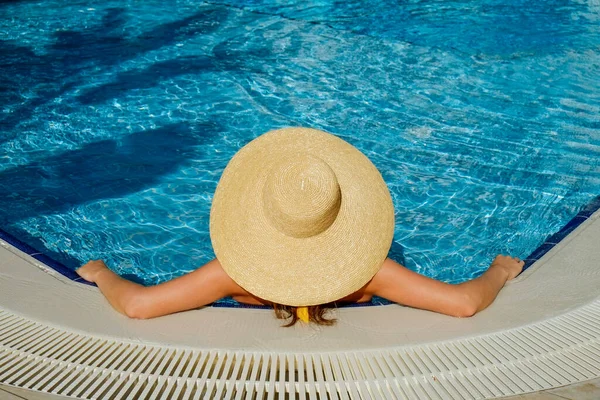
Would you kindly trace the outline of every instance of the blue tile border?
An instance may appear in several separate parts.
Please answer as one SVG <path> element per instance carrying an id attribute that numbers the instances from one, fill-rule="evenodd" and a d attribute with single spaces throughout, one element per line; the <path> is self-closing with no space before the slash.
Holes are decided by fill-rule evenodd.
<path id="1" fill-rule="evenodd" d="M 51 258 L 51 257 L 35 249 L 29 245 L 21 241 L 4 230 L 0 229 L 0 238 L 11 245 L 64 276 L 74 281 L 85 284 L 95 286 L 95 284 L 83 280 L 76 272 Z"/>
<path id="2" fill-rule="evenodd" d="M 573 218 L 559 231 L 547 237 L 545 241 L 528 256 L 525 260 L 524 272 L 531 266 L 591 216 L 600 209 L 600 196 L 598 196 L 591 201 Z M 95 284 L 84 280 L 74 271 L 61 263 L 54 260 L 49 256 L 37 250 L 16 238 L 4 230 L 0 229 L 0 238 L 14 247 L 25 253 L 64 276 L 76 282 L 92 286 L 96 286 Z M 267 309 L 272 307 L 266 306 L 250 305 L 238 303 L 237 304 L 225 302 L 212 304 L 213 307 L 228 308 L 244 308 Z M 369 302 L 348 304 L 341 305 L 340 307 L 359 307 L 391 304 L 392 302 L 382 298 L 375 298 Z"/>
<path id="3" fill-rule="evenodd" d="M 580 216 L 583 217 L 588 218 L 593 214 L 599 209 L 600 209 L 600 196 L 598 196 L 591 201 L 580 211 L 576 217 Z"/>
<path id="4" fill-rule="evenodd" d="M 557 232 L 551 235 L 526 258 L 523 272 L 540 259 L 557 244 L 561 241 L 578 227 L 598 210 L 600 209 L 600 196 L 598 196 L 590 201 L 582 210 Z"/>

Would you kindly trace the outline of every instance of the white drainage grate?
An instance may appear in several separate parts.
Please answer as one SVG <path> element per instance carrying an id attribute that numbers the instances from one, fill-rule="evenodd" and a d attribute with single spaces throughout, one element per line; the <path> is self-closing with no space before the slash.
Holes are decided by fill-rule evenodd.
<path id="1" fill-rule="evenodd" d="M 85 399 L 276 399 L 473 399 L 498 397 L 541 390 L 586 380 L 600 376 L 600 300 L 574 312 L 529 326 L 489 335 L 453 341 L 375 351 L 316 353 L 275 353 L 237 352 L 221 350 L 205 351 L 184 348 L 152 346 L 99 338 L 49 327 L 0 309 L 0 383 L 39 391 Z"/>

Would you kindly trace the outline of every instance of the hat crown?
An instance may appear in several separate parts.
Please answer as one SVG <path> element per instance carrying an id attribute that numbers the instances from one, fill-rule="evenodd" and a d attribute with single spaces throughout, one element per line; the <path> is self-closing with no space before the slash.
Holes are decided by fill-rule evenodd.
<path id="1" fill-rule="evenodd" d="M 329 228 L 335 220 L 339 211 L 341 203 L 341 193 L 338 181 L 334 172 L 326 162 L 319 158 L 308 154 L 300 154 L 296 157 L 289 158 L 275 165 L 270 172 L 266 181 L 263 194 L 263 203 L 266 216 L 272 226 L 289 237 L 304 238 L 317 235 Z"/>

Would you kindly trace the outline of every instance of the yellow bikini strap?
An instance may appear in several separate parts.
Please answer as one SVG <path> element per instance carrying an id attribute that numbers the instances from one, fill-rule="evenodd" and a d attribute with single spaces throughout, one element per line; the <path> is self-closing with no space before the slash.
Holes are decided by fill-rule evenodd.
<path id="1" fill-rule="evenodd" d="M 308 307 L 304 306 L 302 306 L 296 308 L 296 314 L 298 318 L 299 319 L 305 323 L 309 323 L 310 318 L 309 317 Z"/>

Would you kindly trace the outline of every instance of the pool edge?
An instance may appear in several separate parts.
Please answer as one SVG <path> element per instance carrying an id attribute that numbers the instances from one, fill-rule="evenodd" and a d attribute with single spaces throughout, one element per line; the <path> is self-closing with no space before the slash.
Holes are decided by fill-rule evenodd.
<path id="1" fill-rule="evenodd" d="M 556 233 L 550 235 L 535 249 L 524 259 L 525 263 L 522 274 L 526 272 L 529 268 L 562 241 L 597 211 L 600 210 L 600 195 L 594 198 L 586 205 Z M 0 239 L 24 253 L 32 257 L 41 263 L 50 268 L 64 277 L 72 281 L 92 286 L 96 285 L 81 278 L 76 272 L 57 261 L 42 251 L 36 249 L 7 232 L 0 228 Z M 216 304 L 212 306 L 227 308 L 248 308 L 244 305 L 238 306 L 225 304 Z M 47 272 L 47 268 L 41 268 Z"/>

